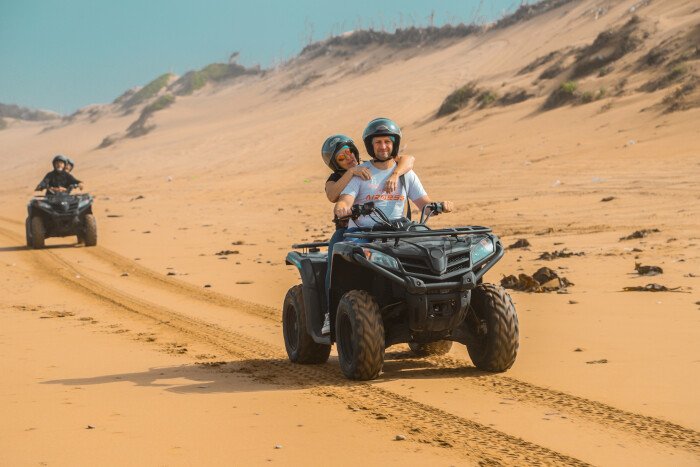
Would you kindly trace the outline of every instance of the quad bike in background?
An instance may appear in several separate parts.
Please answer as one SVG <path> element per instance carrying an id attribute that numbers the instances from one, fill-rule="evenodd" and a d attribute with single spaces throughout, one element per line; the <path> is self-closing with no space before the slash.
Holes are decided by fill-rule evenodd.
<path id="1" fill-rule="evenodd" d="M 97 230 L 96 221 L 92 210 L 93 196 L 87 193 L 73 195 L 68 193 L 50 193 L 45 196 L 38 196 L 31 199 L 28 205 L 28 215 L 25 223 L 27 247 L 38 249 L 45 247 L 45 239 L 51 237 L 63 237 L 76 235 L 79 243 L 83 242 L 87 246 L 95 246 L 97 242 Z"/>

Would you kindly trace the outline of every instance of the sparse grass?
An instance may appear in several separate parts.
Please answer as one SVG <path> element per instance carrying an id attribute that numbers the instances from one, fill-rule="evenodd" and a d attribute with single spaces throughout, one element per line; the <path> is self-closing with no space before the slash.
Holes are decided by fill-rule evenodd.
<path id="1" fill-rule="evenodd" d="M 488 106 L 497 100 L 497 95 L 490 90 L 486 90 L 479 94 L 477 99 L 479 108 L 483 108 Z"/>
<path id="2" fill-rule="evenodd" d="M 229 79 L 248 74 L 257 74 L 261 73 L 259 67 L 248 68 L 236 63 L 214 63 L 206 66 L 200 70 L 194 71 L 189 71 L 173 84 L 169 89 L 174 90 L 176 95 L 188 95 L 199 89 L 203 88 L 208 82 L 220 82 Z"/>
<path id="3" fill-rule="evenodd" d="M 614 68 L 612 66 L 608 65 L 601 68 L 598 73 L 598 77 L 603 77 L 607 75 L 612 72 Z"/>
<path id="4" fill-rule="evenodd" d="M 125 100 L 122 104 L 122 108 L 127 109 L 144 102 L 149 99 L 155 96 L 166 86 L 173 75 L 170 73 L 165 73 L 150 82 L 138 91 Z"/>
<path id="5" fill-rule="evenodd" d="M 573 81 L 568 81 L 561 84 L 560 88 L 563 93 L 569 94 L 573 95 L 577 89 L 578 85 L 577 82 Z"/>
<path id="6" fill-rule="evenodd" d="M 455 112 L 467 106 L 471 100 L 473 98 L 478 94 L 478 89 L 475 82 L 471 82 L 459 88 L 447 96 L 441 105 L 437 112 L 437 117 L 441 117 Z"/>
<path id="7" fill-rule="evenodd" d="M 592 102 L 594 99 L 594 94 L 590 91 L 586 91 L 581 94 L 580 99 L 580 103 L 584 104 Z"/>
<path id="8" fill-rule="evenodd" d="M 684 84 L 675 89 L 672 93 L 668 95 L 662 100 L 662 104 L 665 105 L 664 113 L 669 113 L 677 111 L 686 110 L 691 108 L 700 106 L 700 98 L 696 95 L 694 100 L 690 100 L 691 95 L 697 88 L 700 83 L 700 78 L 693 74 L 690 79 Z"/>
<path id="9" fill-rule="evenodd" d="M 144 108 L 143 113 L 147 113 L 151 114 L 157 111 L 163 110 L 171 105 L 175 102 L 175 97 L 171 94 L 166 94 L 161 96 L 155 101 Z"/>

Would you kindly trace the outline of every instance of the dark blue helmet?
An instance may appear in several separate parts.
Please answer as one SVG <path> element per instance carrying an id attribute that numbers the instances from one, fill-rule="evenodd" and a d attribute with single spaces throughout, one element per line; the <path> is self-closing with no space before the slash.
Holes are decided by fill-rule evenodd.
<path id="1" fill-rule="evenodd" d="M 60 161 L 66 164 L 68 163 L 68 159 L 64 156 L 59 154 L 55 156 L 54 157 L 52 161 L 52 166 L 55 165 L 56 162 Z"/>
<path id="2" fill-rule="evenodd" d="M 368 123 L 363 133 L 363 140 L 368 154 L 373 158 L 375 158 L 375 153 L 373 148 L 372 139 L 377 136 L 392 136 L 393 146 L 391 157 L 395 157 L 398 155 L 402 133 L 398 125 L 393 121 L 387 118 L 376 118 Z"/>

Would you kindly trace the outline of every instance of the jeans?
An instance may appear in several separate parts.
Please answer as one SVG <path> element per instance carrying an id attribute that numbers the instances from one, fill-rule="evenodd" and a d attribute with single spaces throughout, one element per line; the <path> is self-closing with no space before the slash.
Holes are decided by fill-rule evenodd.
<path id="1" fill-rule="evenodd" d="M 343 235 L 346 233 L 350 233 L 359 231 L 363 229 L 355 227 L 340 229 L 336 230 L 329 241 L 328 250 L 327 269 L 325 281 L 326 300 L 325 309 L 327 313 L 329 312 L 330 298 L 331 263 L 332 261 L 333 248 L 335 244 L 342 241 L 346 241 L 356 243 L 369 243 L 369 240 L 360 238 L 344 239 Z"/>

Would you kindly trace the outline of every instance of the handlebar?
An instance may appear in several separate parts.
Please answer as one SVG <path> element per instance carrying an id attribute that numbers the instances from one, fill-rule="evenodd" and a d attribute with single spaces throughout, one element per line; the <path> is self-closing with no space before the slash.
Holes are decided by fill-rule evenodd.
<path id="1" fill-rule="evenodd" d="M 356 204 L 351 207 L 351 215 L 340 217 L 334 216 L 334 222 L 352 219 L 356 219 L 361 216 L 368 216 L 372 214 L 377 214 L 387 225 L 391 224 L 388 218 L 381 210 L 376 207 L 374 202 L 370 202 L 363 204 Z M 444 202 L 434 202 L 425 205 L 423 208 L 421 213 L 420 224 L 424 224 L 433 215 L 439 214 L 444 212 Z"/>

